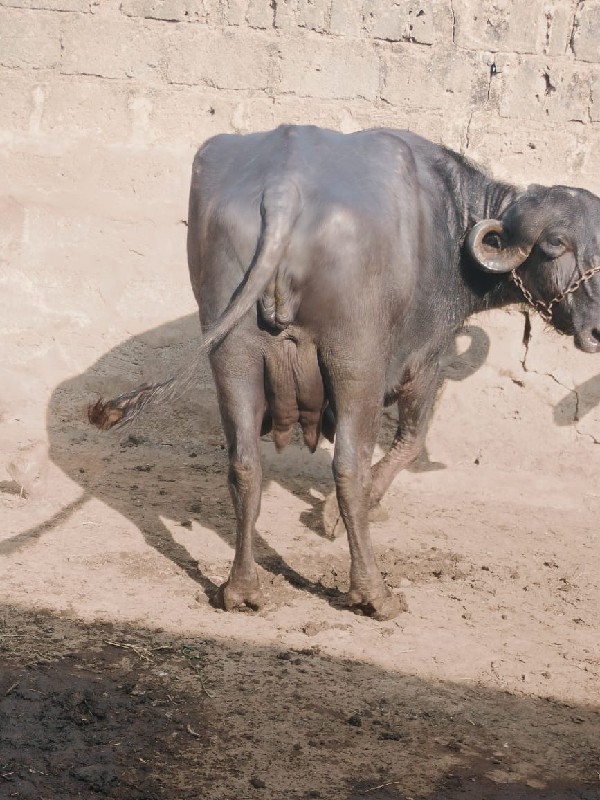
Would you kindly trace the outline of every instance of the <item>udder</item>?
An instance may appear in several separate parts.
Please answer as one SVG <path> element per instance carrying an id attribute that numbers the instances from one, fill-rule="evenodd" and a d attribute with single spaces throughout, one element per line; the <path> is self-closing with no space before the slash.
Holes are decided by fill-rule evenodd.
<path id="1" fill-rule="evenodd" d="M 332 442 L 334 431 L 333 417 L 328 406 L 316 348 L 312 342 L 297 338 L 287 331 L 271 340 L 265 356 L 265 391 L 268 408 L 263 421 L 262 434 L 271 430 L 276 448 L 279 452 L 289 443 L 295 424 L 300 422 L 304 440 L 311 452 L 315 451 L 322 431 Z"/>

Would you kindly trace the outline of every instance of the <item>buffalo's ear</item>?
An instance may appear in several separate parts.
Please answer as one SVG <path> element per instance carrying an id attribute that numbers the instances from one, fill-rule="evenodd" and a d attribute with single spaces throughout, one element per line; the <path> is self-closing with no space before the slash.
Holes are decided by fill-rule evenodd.
<path id="1" fill-rule="evenodd" d="M 509 244 L 506 240 L 506 232 L 502 222 L 494 219 L 486 219 L 476 224 L 469 233 L 466 242 L 466 246 L 468 251 L 482 270 L 491 273 L 504 273 L 512 271 L 521 265 L 526 259 L 531 251 L 531 246 L 520 244 Z"/>

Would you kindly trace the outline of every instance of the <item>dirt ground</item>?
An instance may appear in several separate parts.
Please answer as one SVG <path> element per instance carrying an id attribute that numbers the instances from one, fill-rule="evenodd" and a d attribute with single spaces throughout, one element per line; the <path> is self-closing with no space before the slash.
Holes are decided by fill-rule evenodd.
<path id="1" fill-rule="evenodd" d="M 501 365 L 487 334 L 476 325 L 448 359 L 448 384 L 423 457 L 415 469 L 398 477 L 384 503 L 388 518 L 371 526 L 377 555 L 389 586 L 406 596 L 409 611 L 383 624 L 345 609 L 348 562 L 346 539 L 328 540 L 322 526 L 322 501 L 333 488 L 328 445 L 310 456 L 297 437 L 281 457 L 267 438 L 263 445 L 265 480 L 256 551 L 269 603 L 261 613 L 227 614 L 210 606 L 210 596 L 227 574 L 233 551 L 233 517 L 225 482 L 226 461 L 214 390 L 205 364 L 194 390 L 144 415 L 129 429 L 105 435 L 88 427 L 84 410 L 89 399 L 123 390 L 148 377 L 158 378 L 191 356 L 197 324 L 192 315 L 126 340 L 82 372 L 58 385 L 47 402 L 46 440 L 24 439 L 16 426 L 5 427 L 3 446 L 14 455 L 0 484 L 0 605 L 0 798 L 94 798 L 241 800 L 247 798 L 321 798 L 328 800 L 591 800 L 600 799 L 600 634 L 598 440 L 581 427 L 596 418 L 600 387 L 595 376 L 573 392 L 557 373 L 537 374 L 536 336 L 512 372 Z M 384 448 L 393 430 L 393 410 L 386 417 L 380 444 Z M 515 327 L 515 347 L 520 353 L 522 332 Z"/>

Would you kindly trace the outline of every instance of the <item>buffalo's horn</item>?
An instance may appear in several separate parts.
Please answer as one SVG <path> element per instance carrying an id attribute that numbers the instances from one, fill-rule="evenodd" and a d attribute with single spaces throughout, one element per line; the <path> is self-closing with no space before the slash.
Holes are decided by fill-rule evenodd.
<path id="1" fill-rule="evenodd" d="M 505 232 L 503 222 L 493 219 L 486 219 L 476 224 L 469 233 L 466 242 L 468 250 L 484 271 L 495 273 L 502 273 L 509 272 L 518 267 L 525 261 L 531 251 L 532 245 L 516 245 L 495 247 L 485 242 L 485 237 L 489 234 L 497 234 L 503 244 Z"/>

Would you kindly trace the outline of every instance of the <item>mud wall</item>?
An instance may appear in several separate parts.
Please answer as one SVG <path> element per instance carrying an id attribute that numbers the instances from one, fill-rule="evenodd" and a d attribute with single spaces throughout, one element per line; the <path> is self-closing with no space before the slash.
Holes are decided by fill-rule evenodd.
<path id="1" fill-rule="evenodd" d="M 184 254 L 188 176 L 193 152 L 204 139 L 217 132 L 257 130 L 285 122 L 311 122 L 347 131 L 380 124 L 408 127 L 455 148 L 488 167 L 494 176 L 518 182 L 564 182 L 600 192 L 600 0 L 398 0 L 72 0 L 0 0 L 0 326 L 3 344 L 0 404 L 5 456 L 44 438 L 46 399 L 58 382 L 86 368 L 105 352 L 128 337 L 194 311 Z M 481 428 L 490 422 L 490 443 L 499 413 L 507 417 L 531 403 L 530 425 L 558 423 L 558 451 L 583 437 L 591 444 L 599 427 L 593 417 L 600 394 L 594 360 L 573 353 L 572 346 L 535 326 L 529 348 L 522 345 L 523 317 L 510 311 L 479 322 L 492 338 L 491 352 L 477 376 L 469 378 L 473 392 L 489 392 L 481 407 Z M 445 418 L 461 412 L 465 389 L 455 382 L 443 402 L 438 442 L 444 451 Z M 131 363 L 115 368 L 124 383 L 130 377 Z M 157 333 L 157 358 L 163 357 L 163 341 Z"/>

